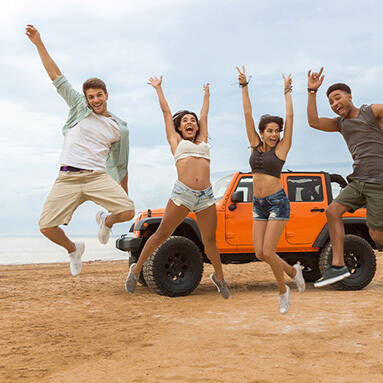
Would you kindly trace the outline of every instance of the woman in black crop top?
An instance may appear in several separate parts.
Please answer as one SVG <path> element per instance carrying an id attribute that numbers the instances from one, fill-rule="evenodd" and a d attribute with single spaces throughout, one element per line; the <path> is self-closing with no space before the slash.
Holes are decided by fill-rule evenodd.
<path id="1" fill-rule="evenodd" d="M 279 135 L 283 129 L 283 119 L 277 116 L 263 115 L 259 123 L 259 134 L 256 132 L 248 90 L 248 83 L 245 73 L 245 67 L 241 70 L 237 67 L 239 74 L 239 83 L 242 88 L 242 95 L 247 135 L 251 148 L 250 164 L 253 174 L 253 237 L 255 253 L 257 258 L 269 264 L 275 276 L 279 291 L 280 313 L 286 314 L 290 306 L 290 290 L 284 280 L 284 271 L 288 274 L 296 284 L 300 292 L 304 292 L 305 284 L 300 265 L 291 266 L 279 257 L 276 253 L 277 246 L 290 215 L 290 207 L 288 198 L 280 182 L 280 174 L 292 142 L 293 114 L 292 98 L 291 97 L 292 83 L 291 74 L 286 78 L 283 74 L 286 109 L 285 131 L 282 139 Z"/>

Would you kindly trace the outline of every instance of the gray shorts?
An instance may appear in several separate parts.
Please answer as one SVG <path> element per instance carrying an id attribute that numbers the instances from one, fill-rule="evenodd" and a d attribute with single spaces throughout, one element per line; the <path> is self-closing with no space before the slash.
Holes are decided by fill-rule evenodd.
<path id="1" fill-rule="evenodd" d="M 190 211 L 195 213 L 203 210 L 215 204 L 215 200 L 213 192 L 212 185 L 203 190 L 195 190 L 191 189 L 178 180 L 176 180 L 172 192 L 170 199 L 178 206 L 183 205 L 189 209 Z"/>

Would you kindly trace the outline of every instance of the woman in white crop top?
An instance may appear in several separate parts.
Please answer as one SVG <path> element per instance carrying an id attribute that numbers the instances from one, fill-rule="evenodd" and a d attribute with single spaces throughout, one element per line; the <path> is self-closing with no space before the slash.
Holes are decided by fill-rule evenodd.
<path id="1" fill-rule="evenodd" d="M 216 231 L 217 219 L 215 201 L 210 180 L 210 150 L 207 141 L 208 136 L 207 121 L 209 106 L 209 84 L 204 86 L 204 98 L 199 121 L 196 113 L 184 110 L 176 113 L 173 117 L 162 90 L 162 77 L 153 77 L 147 82 L 156 89 L 165 122 L 166 133 L 170 148 L 175 160 L 178 178 L 175 182 L 171 197 L 166 207 L 162 221 L 156 232 L 147 241 L 136 264 L 132 264 L 126 282 L 126 290 L 133 294 L 143 265 L 153 252 L 169 238 L 190 212 L 195 213 L 207 256 L 213 265 L 215 272 L 210 278 L 224 298 L 229 298 L 230 294 L 224 278 L 220 256 L 216 243 Z"/>

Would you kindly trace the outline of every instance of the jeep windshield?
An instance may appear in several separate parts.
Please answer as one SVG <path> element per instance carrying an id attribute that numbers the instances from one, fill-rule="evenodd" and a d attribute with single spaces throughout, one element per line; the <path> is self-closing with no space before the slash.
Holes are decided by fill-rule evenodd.
<path id="1" fill-rule="evenodd" d="M 224 195 L 231 181 L 234 176 L 234 174 L 230 174 L 230 175 L 224 177 L 215 182 L 213 189 L 214 195 L 216 200 L 221 200 Z"/>

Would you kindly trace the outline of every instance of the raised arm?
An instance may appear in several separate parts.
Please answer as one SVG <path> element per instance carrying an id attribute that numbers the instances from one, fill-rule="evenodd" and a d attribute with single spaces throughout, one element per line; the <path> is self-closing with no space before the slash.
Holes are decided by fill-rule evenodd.
<path id="1" fill-rule="evenodd" d="M 51 57 L 45 47 L 41 39 L 40 33 L 38 31 L 33 25 L 27 25 L 26 30 L 26 34 L 30 40 L 36 47 L 40 56 L 42 62 L 48 74 L 52 81 L 61 76 L 61 71 Z"/>
<path id="2" fill-rule="evenodd" d="M 165 123 L 166 133 L 167 139 L 170 145 L 173 154 L 180 140 L 181 140 L 180 136 L 176 133 L 172 116 L 169 106 L 165 98 L 165 97 L 161 87 L 163 75 L 159 79 L 155 76 L 148 79 L 148 84 L 154 87 L 157 93 L 161 109 L 162 110 Z"/>
<path id="3" fill-rule="evenodd" d="M 249 142 L 251 147 L 255 147 L 262 141 L 256 131 L 254 121 L 252 115 L 252 109 L 248 91 L 248 82 L 245 73 L 245 67 L 243 66 L 241 71 L 237 66 L 236 69 L 238 70 L 239 74 L 238 78 L 240 86 L 242 87 L 242 96 L 245 119 L 246 130 Z"/>
<path id="4" fill-rule="evenodd" d="M 291 74 L 286 78 L 284 74 L 282 74 L 284 82 L 284 91 L 286 107 L 286 113 L 284 131 L 283 137 L 277 147 L 276 152 L 281 159 L 285 159 L 290 149 L 292 144 L 293 126 L 293 108 L 291 92 L 292 92 L 292 81 Z"/>
<path id="5" fill-rule="evenodd" d="M 323 66 L 318 73 L 316 72 L 311 73 L 311 70 L 309 70 L 308 75 L 308 97 L 307 112 L 309 125 L 313 128 L 324 131 L 329 132 L 339 131 L 339 129 L 335 119 L 325 118 L 323 117 L 319 118 L 317 110 L 316 95 L 319 88 L 321 86 L 324 79 L 323 70 Z"/>
<path id="6" fill-rule="evenodd" d="M 207 142 L 208 136 L 208 116 L 210 100 L 210 88 L 209 90 L 210 83 L 206 83 L 203 88 L 204 90 L 204 94 L 203 103 L 200 114 L 200 120 L 199 125 L 200 123 L 199 131 L 197 137 L 198 139 L 202 141 Z"/>

